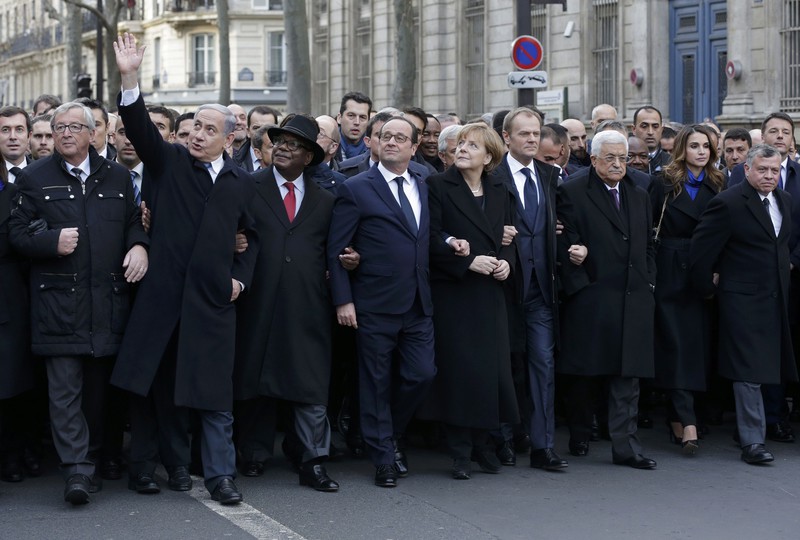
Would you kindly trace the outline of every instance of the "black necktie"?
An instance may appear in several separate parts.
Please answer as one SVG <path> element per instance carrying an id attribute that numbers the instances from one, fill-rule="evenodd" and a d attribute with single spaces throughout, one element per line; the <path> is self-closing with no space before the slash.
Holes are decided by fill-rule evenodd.
<path id="1" fill-rule="evenodd" d="M 397 177 L 393 180 L 397 183 L 398 191 L 398 197 L 401 209 L 406 219 L 414 234 L 418 234 L 418 228 L 414 214 L 411 205 L 404 192 L 403 185 L 404 181 L 404 177 Z"/>
<path id="2" fill-rule="evenodd" d="M 525 212 L 529 215 L 531 225 L 535 224 L 538 211 L 538 198 L 537 187 L 532 175 L 531 171 L 528 167 L 524 167 L 520 170 L 526 178 L 524 189 Z"/>
<path id="3" fill-rule="evenodd" d="M 15 181 L 16 183 L 16 179 L 21 172 L 22 170 L 18 167 L 14 166 L 16 167 L 11 167 L 9 170 L 10 173 L 14 175 Z"/>

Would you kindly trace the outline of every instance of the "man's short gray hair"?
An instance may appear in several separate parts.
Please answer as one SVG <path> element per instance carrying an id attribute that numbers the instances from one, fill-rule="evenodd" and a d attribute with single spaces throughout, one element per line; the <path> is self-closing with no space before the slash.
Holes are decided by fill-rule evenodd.
<path id="1" fill-rule="evenodd" d="M 212 103 L 208 104 L 204 104 L 197 108 L 197 113 L 198 113 L 204 110 L 213 110 L 223 114 L 224 118 L 223 129 L 223 135 L 226 136 L 234 131 L 236 124 L 236 118 L 232 111 L 227 107 L 220 104 Z"/>
<path id="2" fill-rule="evenodd" d="M 754 159 L 757 158 L 771 158 L 776 156 L 781 157 L 779 150 L 773 146 L 766 144 L 760 144 L 752 147 L 748 152 L 746 158 L 746 164 L 748 168 L 752 168 Z"/>
<path id="3" fill-rule="evenodd" d="M 90 131 L 95 130 L 95 124 L 94 117 L 90 109 L 86 105 L 73 101 L 64 103 L 56 108 L 52 113 L 52 117 L 50 121 L 51 128 L 55 126 L 57 117 L 58 117 L 72 109 L 78 109 L 82 110 L 85 124 Z"/>
<path id="4" fill-rule="evenodd" d="M 598 133 L 603 131 L 612 130 L 619 132 L 627 137 L 627 129 L 623 123 L 617 120 L 604 120 L 597 125 L 595 132 Z"/>
<path id="5" fill-rule="evenodd" d="M 624 144 L 626 155 L 628 150 L 628 142 L 627 137 L 614 130 L 608 130 L 599 133 L 594 136 L 592 140 L 592 144 L 591 155 L 595 156 L 599 156 L 602 151 L 602 147 L 606 144 Z"/>
<path id="6" fill-rule="evenodd" d="M 457 124 L 448 126 L 441 131 L 438 140 L 438 152 L 446 152 L 447 148 L 447 141 L 451 139 L 456 139 L 459 133 L 463 126 Z"/>

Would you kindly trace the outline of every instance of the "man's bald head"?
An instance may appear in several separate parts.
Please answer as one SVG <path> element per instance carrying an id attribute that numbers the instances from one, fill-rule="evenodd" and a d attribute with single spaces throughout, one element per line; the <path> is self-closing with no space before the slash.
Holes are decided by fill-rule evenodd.
<path id="1" fill-rule="evenodd" d="M 569 137 L 569 144 L 570 152 L 576 156 L 577 158 L 582 160 L 587 157 L 586 142 L 587 134 L 584 124 L 580 120 L 574 119 L 566 119 L 559 124 L 568 131 Z"/>

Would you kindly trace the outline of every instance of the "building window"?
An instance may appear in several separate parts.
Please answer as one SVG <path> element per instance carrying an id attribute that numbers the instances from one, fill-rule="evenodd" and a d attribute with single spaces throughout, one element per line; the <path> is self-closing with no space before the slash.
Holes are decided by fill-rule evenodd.
<path id="1" fill-rule="evenodd" d="M 214 34 L 197 34 L 192 37 L 193 43 L 193 71 L 189 75 L 189 87 L 201 85 L 211 85 L 215 84 L 215 59 L 214 38 Z"/>
<path id="2" fill-rule="evenodd" d="M 484 61 L 485 23 L 484 4 L 483 0 L 467 0 L 467 6 L 465 12 L 465 29 L 464 42 L 466 50 L 466 58 L 464 78 L 466 91 L 466 108 L 467 118 L 472 118 L 484 114 L 484 88 L 486 79 L 484 71 Z"/>
<path id="3" fill-rule="evenodd" d="M 593 53 L 595 72 L 595 103 L 604 103 L 615 104 L 617 100 L 618 62 L 618 5 L 617 0 L 593 0 L 593 9 L 595 21 L 595 37 Z"/>
<path id="4" fill-rule="evenodd" d="M 371 57 L 372 45 L 371 22 L 371 4 L 370 0 L 358 0 L 357 4 L 355 26 L 355 41 L 353 62 L 354 68 L 353 72 L 355 77 L 354 86 L 354 90 L 362 92 L 371 96 Z"/>
<path id="5" fill-rule="evenodd" d="M 282 30 L 278 32 L 269 32 L 267 45 L 268 69 L 266 73 L 266 86 L 287 86 L 286 59 L 286 49 L 285 34 Z"/>
<path id="6" fill-rule="evenodd" d="M 783 26 L 781 30 L 783 53 L 782 70 L 783 78 L 782 85 L 783 85 L 780 110 L 787 112 L 800 112 L 800 0 L 784 0 L 784 7 Z"/>
<path id="7" fill-rule="evenodd" d="M 315 109 L 315 114 L 330 114 L 329 103 L 329 85 L 328 74 L 329 70 L 328 47 L 328 24 L 329 20 L 328 5 L 328 0 L 315 0 L 314 4 L 313 21 L 314 36 L 312 62 L 312 75 L 313 79 L 312 92 L 312 105 Z"/>

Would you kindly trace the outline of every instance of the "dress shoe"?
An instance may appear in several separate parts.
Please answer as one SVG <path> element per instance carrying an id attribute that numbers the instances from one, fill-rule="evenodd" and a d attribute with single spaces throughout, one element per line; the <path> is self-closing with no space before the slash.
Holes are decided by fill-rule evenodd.
<path id="1" fill-rule="evenodd" d="M 613 458 L 613 463 L 617 465 L 623 465 L 638 469 L 654 469 L 657 465 L 655 461 L 638 454 L 637 455 L 624 459 Z"/>
<path id="2" fill-rule="evenodd" d="M 263 475 L 264 471 L 264 467 L 263 463 L 255 461 L 249 461 L 244 463 L 244 464 L 241 468 L 242 475 L 248 477 L 259 477 Z"/>
<path id="3" fill-rule="evenodd" d="M 3 463 L 0 472 L 0 477 L 3 481 L 15 483 L 23 481 L 24 477 L 22 461 L 14 459 Z"/>
<path id="4" fill-rule="evenodd" d="M 568 462 L 557 455 L 552 448 L 546 448 L 531 451 L 530 462 L 530 466 L 533 468 L 537 468 L 552 471 L 563 469 L 568 467 Z"/>
<path id="5" fill-rule="evenodd" d="M 168 486 L 171 491 L 187 491 L 191 490 L 193 483 L 191 476 L 190 476 L 188 467 L 184 466 L 178 466 L 170 469 L 169 472 Z"/>
<path id="6" fill-rule="evenodd" d="M 571 455 L 578 457 L 586 456 L 589 451 L 589 441 L 578 441 L 570 439 L 569 444 L 569 451 Z"/>
<path id="7" fill-rule="evenodd" d="M 774 456 L 767 450 L 764 444 L 760 444 L 756 443 L 742 448 L 741 459 L 749 464 L 759 464 L 771 462 L 774 460 Z"/>
<path id="8" fill-rule="evenodd" d="M 380 487 L 393 488 L 397 486 L 397 482 L 398 474 L 394 464 L 390 465 L 379 465 L 376 467 L 375 480 L 375 485 Z"/>
<path id="9" fill-rule="evenodd" d="M 593 442 L 599 441 L 601 437 L 600 431 L 600 427 L 596 416 L 593 416 L 592 421 L 591 427 L 590 436 L 589 440 Z"/>
<path id="10" fill-rule="evenodd" d="M 299 475 L 299 479 L 300 485 L 310 486 L 317 491 L 326 492 L 336 492 L 339 488 L 339 484 L 328 476 L 326 469 L 322 464 L 310 462 L 302 465 Z"/>
<path id="11" fill-rule="evenodd" d="M 24 467 L 26 472 L 29 477 L 39 477 L 41 474 L 41 466 L 39 457 L 30 450 L 25 450 L 23 458 Z"/>
<path id="12" fill-rule="evenodd" d="M 397 440 L 394 440 L 394 464 L 398 477 L 403 478 L 407 477 L 409 472 L 408 463 L 405 453 L 400 444 Z"/>
<path id="13" fill-rule="evenodd" d="M 128 488 L 142 494 L 156 494 L 160 492 L 160 487 L 153 477 L 152 473 L 139 473 L 129 478 Z"/>
<path id="14" fill-rule="evenodd" d="M 501 472 L 503 466 L 500 462 L 495 453 L 488 449 L 473 449 L 471 457 L 471 460 L 477 462 L 481 470 L 486 473 L 493 474 L 497 474 Z"/>
<path id="15" fill-rule="evenodd" d="M 81 505 L 89 502 L 91 481 L 86 475 L 80 474 L 73 474 L 67 479 L 64 492 L 64 500 L 74 505 Z"/>
<path id="16" fill-rule="evenodd" d="M 89 493 L 92 494 L 96 493 L 102 490 L 103 486 L 103 479 L 97 474 L 95 474 L 90 477 Z"/>
<path id="17" fill-rule="evenodd" d="M 503 466 L 516 466 L 516 455 L 514 450 L 512 441 L 506 441 L 496 447 L 496 456 L 497 458 Z"/>
<path id="18" fill-rule="evenodd" d="M 471 475 L 471 467 L 470 460 L 465 457 L 458 457 L 453 459 L 453 465 L 451 471 L 453 479 L 460 480 L 465 480 L 470 479 Z"/>
<path id="19" fill-rule="evenodd" d="M 110 458 L 102 460 L 99 468 L 101 478 L 108 480 L 119 480 L 122 476 L 122 471 L 121 462 L 117 459 Z"/>
<path id="20" fill-rule="evenodd" d="M 531 448 L 531 441 L 530 436 L 526 433 L 522 433 L 515 435 L 513 439 L 514 449 L 516 453 L 528 453 Z"/>
<path id="21" fill-rule="evenodd" d="M 242 502 L 243 497 L 237 488 L 232 478 L 228 477 L 223 477 L 214 489 L 211 495 L 213 500 L 218 501 L 223 505 L 233 505 Z"/>
<path id="22" fill-rule="evenodd" d="M 768 424 L 766 430 L 766 435 L 769 440 L 780 442 L 794 442 L 795 438 L 791 426 L 786 422 L 780 422 L 772 424 Z"/>

